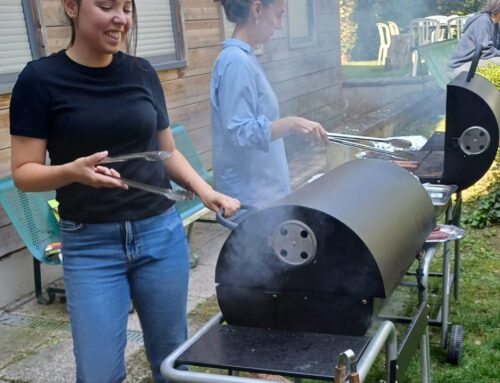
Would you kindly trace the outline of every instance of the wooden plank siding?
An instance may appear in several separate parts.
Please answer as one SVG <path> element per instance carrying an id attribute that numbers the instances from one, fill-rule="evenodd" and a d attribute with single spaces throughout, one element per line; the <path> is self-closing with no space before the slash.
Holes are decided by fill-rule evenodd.
<path id="1" fill-rule="evenodd" d="M 341 87 L 339 21 L 338 2 L 329 0 L 315 0 L 315 22 L 316 42 L 313 46 L 297 49 L 290 49 L 287 34 L 287 20 L 284 20 L 282 30 L 276 32 L 273 38 L 264 48 L 264 52 L 259 58 L 279 99 L 281 115 L 299 115 L 319 121 L 328 129 L 332 128 L 337 121 L 341 105 Z M 220 51 L 220 44 L 223 39 L 221 27 L 219 6 L 212 0 L 181 0 L 188 66 L 183 68 L 158 72 L 166 96 L 168 109 L 171 122 L 179 122 L 185 125 L 206 167 L 211 168 L 210 117 L 209 88 L 211 68 L 216 57 Z M 71 34 L 69 26 L 61 7 L 61 0 L 40 0 L 48 53 L 66 48 Z M 0 95 L 0 177 L 10 174 L 10 143 L 8 127 L 8 107 L 10 100 L 10 95 Z M 17 251 L 23 247 L 20 240 L 0 207 L 0 257 Z M 287 145 L 300 148 L 301 140 L 296 138 L 287 141 Z"/>

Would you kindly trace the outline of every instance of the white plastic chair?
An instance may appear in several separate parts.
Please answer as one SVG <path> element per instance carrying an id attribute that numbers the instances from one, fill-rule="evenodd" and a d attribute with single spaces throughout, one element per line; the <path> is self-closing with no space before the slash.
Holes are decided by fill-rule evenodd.
<path id="1" fill-rule="evenodd" d="M 415 19 L 410 22 L 410 29 L 413 53 L 412 54 L 413 69 L 412 70 L 412 76 L 416 76 L 418 66 L 421 60 L 421 58 L 418 52 L 418 48 L 421 46 L 433 43 L 433 42 L 438 41 L 438 37 L 441 37 L 441 24 L 437 20 L 429 18 L 418 18 L 420 19 Z"/>
<path id="2" fill-rule="evenodd" d="M 435 20 L 439 22 L 441 24 L 447 24 L 448 18 L 448 16 L 440 15 L 434 15 L 425 17 L 427 19 Z"/>
<path id="3" fill-rule="evenodd" d="M 421 18 L 419 19 L 415 19 L 410 22 L 410 27 L 413 45 L 418 48 L 420 46 L 432 43 L 438 41 L 438 37 L 440 37 L 440 25 L 439 21 L 433 19 L 425 18 Z"/>
<path id="4" fill-rule="evenodd" d="M 384 23 L 378 22 L 376 25 L 379 33 L 380 43 L 377 64 L 380 65 L 385 65 L 386 60 L 391 42 L 391 35 L 390 30 L 388 25 Z"/>
<path id="5" fill-rule="evenodd" d="M 391 21 L 388 21 L 387 24 L 389 28 L 391 37 L 392 36 L 401 34 L 398 26 L 395 22 Z"/>
<path id="6" fill-rule="evenodd" d="M 438 22 L 439 23 L 439 27 L 436 31 L 435 37 L 435 41 L 442 41 L 447 39 L 448 37 L 448 22 L 449 18 L 448 16 L 440 15 L 436 15 L 432 16 L 429 16 L 425 18 L 427 19 L 434 20 Z"/>
<path id="7" fill-rule="evenodd" d="M 458 16 L 454 15 L 456 16 L 450 16 L 448 20 L 448 38 L 453 38 L 460 39 L 463 31 L 464 26 L 466 22 L 470 16 Z"/>

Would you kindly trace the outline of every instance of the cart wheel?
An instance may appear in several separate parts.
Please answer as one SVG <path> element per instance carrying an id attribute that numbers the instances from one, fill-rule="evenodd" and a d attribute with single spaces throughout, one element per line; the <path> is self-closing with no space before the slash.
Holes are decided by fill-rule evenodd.
<path id="1" fill-rule="evenodd" d="M 463 337 L 464 330 L 462 325 L 453 325 L 451 327 L 448 344 L 448 350 L 447 359 L 451 364 L 458 365 L 460 360 L 461 353 L 462 349 Z"/>

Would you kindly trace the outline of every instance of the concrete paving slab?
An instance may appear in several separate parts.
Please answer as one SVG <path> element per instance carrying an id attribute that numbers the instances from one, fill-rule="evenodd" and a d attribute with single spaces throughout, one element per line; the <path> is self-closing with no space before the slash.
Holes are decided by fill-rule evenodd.
<path id="1" fill-rule="evenodd" d="M 206 299 L 215 294 L 215 284 L 214 279 L 215 269 L 213 266 L 209 266 L 199 265 L 191 274 L 196 274 L 196 278 L 191 278 L 190 281 L 188 293 L 188 306 L 187 310 L 189 312 Z"/>
<path id="2" fill-rule="evenodd" d="M 211 241 L 207 243 L 204 247 L 198 250 L 196 254 L 199 256 L 199 265 L 210 266 L 215 266 L 222 247 L 230 231 L 226 229 L 222 233 L 217 236 L 214 236 Z M 191 270 L 194 272 L 197 269 L 195 268 Z M 196 278 L 194 275 L 192 279 Z"/>
<path id="3" fill-rule="evenodd" d="M 128 319 L 127 329 L 129 330 L 136 331 L 142 331 L 142 330 L 138 316 L 136 311 L 133 311 L 133 312 L 129 314 Z"/>
<path id="4" fill-rule="evenodd" d="M 43 330 L 30 328 L 15 327 L 4 325 L 0 325 L 0 377 L 4 375 L 4 369 L 19 362 L 25 357 L 37 352 L 40 347 L 48 342 L 51 337 L 51 333 Z"/>
<path id="5" fill-rule="evenodd" d="M 144 349 L 141 349 L 130 354 L 126 361 L 127 377 L 123 383 L 152 383 L 151 373 L 150 370 L 149 363 L 145 354 Z"/>
<path id="6" fill-rule="evenodd" d="M 195 252 L 199 250 L 211 242 L 213 238 L 225 232 L 227 230 L 220 225 L 216 223 L 212 223 L 196 222 L 193 227 L 189 243 L 190 250 Z M 215 220 L 215 213 L 209 213 L 202 218 L 205 219 Z"/>
<path id="7" fill-rule="evenodd" d="M 58 383 L 66 383 L 75 381 L 75 367 L 72 349 L 72 340 L 69 332 L 57 332 L 39 331 L 28 328 L 20 328 L 12 327 L 7 331 L 0 331 L 2 333 L 20 334 L 21 333 L 27 334 L 31 333 L 38 336 L 38 342 L 34 343 L 32 339 L 29 347 L 19 343 L 18 339 L 12 340 L 11 345 L 21 346 L 6 367 L 0 369 L 0 378 L 9 382 Z M 137 353 L 143 353 L 142 346 L 129 342 L 126 347 L 125 356 L 128 365 L 136 365 Z M 130 380 L 136 382 L 139 380 Z"/>
<path id="8" fill-rule="evenodd" d="M 37 333 L 40 337 L 36 342 L 32 340 L 32 344 L 17 352 L 14 360 L 7 367 L 0 369 L 0 376 L 7 381 L 22 382 L 31 382 L 35 383 L 40 382 L 63 383 L 75 381 L 75 372 L 72 348 L 72 341 L 69 333 L 59 332 L 47 332 L 44 334 Z M 24 331 L 27 332 L 34 329 L 20 328 L 12 327 L 9 332 L 19 333 Z M 13 340 L 13 345 L 17 345 L 17 340 Z"/>
<path id="9" fill-rule="evenodd" d="M 62 321 L 69 321 L 65 303 L 60 301 L 56 299 L 53 304 L 47 305 L 42 305 L 38 303 L 34 297 L 30 297 L 30 299 L 21 303 L 17 305 L 11 305 L 8 310 L 10 313 L 23 315 L 31 317 L 44 318 L 44 319 Z"/>

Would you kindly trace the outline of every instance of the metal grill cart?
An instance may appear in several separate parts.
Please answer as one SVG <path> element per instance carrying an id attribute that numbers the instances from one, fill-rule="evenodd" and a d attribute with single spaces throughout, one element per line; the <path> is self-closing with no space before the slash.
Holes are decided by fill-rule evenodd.
<path id="1" fill-rule="evenodd" d="M 424 184 L 430 195 L 438 195 L 433 200 L 438 215 L 444 212 L 443 224 L 460 227 L 462 204 L 461 192 L 478 181 L 487 171 L 493 162 L 499 146 L 500 116 L 500 93 L 492 83 L 480 76 L 473 75 L 480 56 L 476 53 L 469 73 L 463 73 L 447 85 L 446 124 L 445 132 L 435 132 L 420 151 L 395 151 L 394 154 L 403 156 L 407 161 L 399 161 L 401 166 L 406 166 Z M 456 302 L 459 298 L 460 260 L 460 243 L 457 239 L 444 241 L 442 269 L 442 273 L 430 273 L 430 277 L 442 277 L 441 300 L 441 309 L 436 318 L 430 320 L 429 325 L 441 327 L 441 348 L 448 351 L 448 361 L 458 364 L 463 334 L 463 326 L 453 325 L 449 332 L 448 313 L 449 301 L 452 290 Z M 372 154 L 367 157 L 379 157 L 381 156 Z"/>
<path id="2" fill-rule="evenodd" d="M 459 226 L 462 207 L 462 199 L 461 192 L 478 181 L 487 171 L 493 162 L 499 146 L 500 116 L 500 92 L 487 80 L 479 76 L 474 76 L 476 62 L 472 65 L 470 73 L 463 73 L 447 85 L 446 116 L 446 132 L 436 132 L 421 150 L 413 154 L 418 166 L 413 172 L 424 183 L 432 183 L 428 187 L 431 198 L 434 191 L 437 195 L 436 201 L 440 199 L 439 194 L 445 196 L 439 204 L 435 201 L 435 206 L 444 210 L 444 224 Z M 448 308 L 452 285 L 455 302 L 459 300 L 460 260 L 460 246 L 459 239 L 443 242 L 442 273 L 429 273 L 433 277 L 442 277 L 441 298 L 441 309 L 436 318 L 429 321 L 429 325 L 441 327 L 441 349 L 448 349 L 448 359 L 451 363 L 458 364 L 461 351 L 463 332 L 462 326 L 453 325 L 448 332 Z M 455 193 L 455 202 L 450 196 Z M 451 188 L 451 194 L 447 188 Z"/>
<path id="3" fill-rule="evenodd" d="M 216 268 L 217 297 L 221 313 L 166 358 L 162 365 L 162 374 L 171 382 L 253 382 L 257 380 L 233 375 L 240 371 L 261 372 L 297 378 L 358 382 L 365 380 L 376 358 L 385 347 L 387 382 L 401 381 L 411 358 L 419 347 L 423 382 L 430 382 L 427 295 L 422 293 L 403 335 L 397 336 L 393 321 L 379 321 L 377 316 L 416 259 L 422 262 L 430 258 L 435 246 L 426 245 L 426 240 L 436 224 L 434 208 L 427 192 L 417 178 L 395 165 L 381 160 L 355 160 L 340 166 L 270 206 L 247 215 L 232 231 L 221 249 Z M 199 366 L 228 370 L 230 375 L 215 374 L 187 371 L 181 366 Z M 416 276 L 416 284 L 424 291 L 428 278 L 424 262 Z"/>
<path id="4" fill-rule="evenodd" d="M 461 198 L 459 193 L 455 202 L 452 201 L 452 195 L 457 192 L 458 187 L 455 185 L 443 185 L 423 184 L 433 201 L 438 219 L 443 215 L 442 220 L 444 224 L 438 226 L 445 235 L 438 238 L 428 240 L 428 246 L 431 246 L 428 253 L 429 260 L 423 260 L 429 263 L 436 254 L 436 249 L 442 247 L 442 268 L 441 272 L 428 272 L 429 265 L 425 265 L 427 268 L 426 276 L 441 278 L 441 301 L 439 306 L 439 310 L 435 318 L 429 318 L 429 326 L 439 326 L 441 331 L 440 338 L 440 345 L 442 349 L 448 351 L 447 356 L 448 361 L 453 364 L 459 364 L 462 345 L 463 335 L 463 327 L 460 325 L 450 325 L 448 319 L 451 291 L 453 286 L 455 302 L 458 302 L 460 259 L 459 242 L 464 233 L 463 229 L 458 227 L 459 223 L 460 213 L 457 209 L 461 209 Z M 454 259 L 451 258 L 454 251 Z"/>

